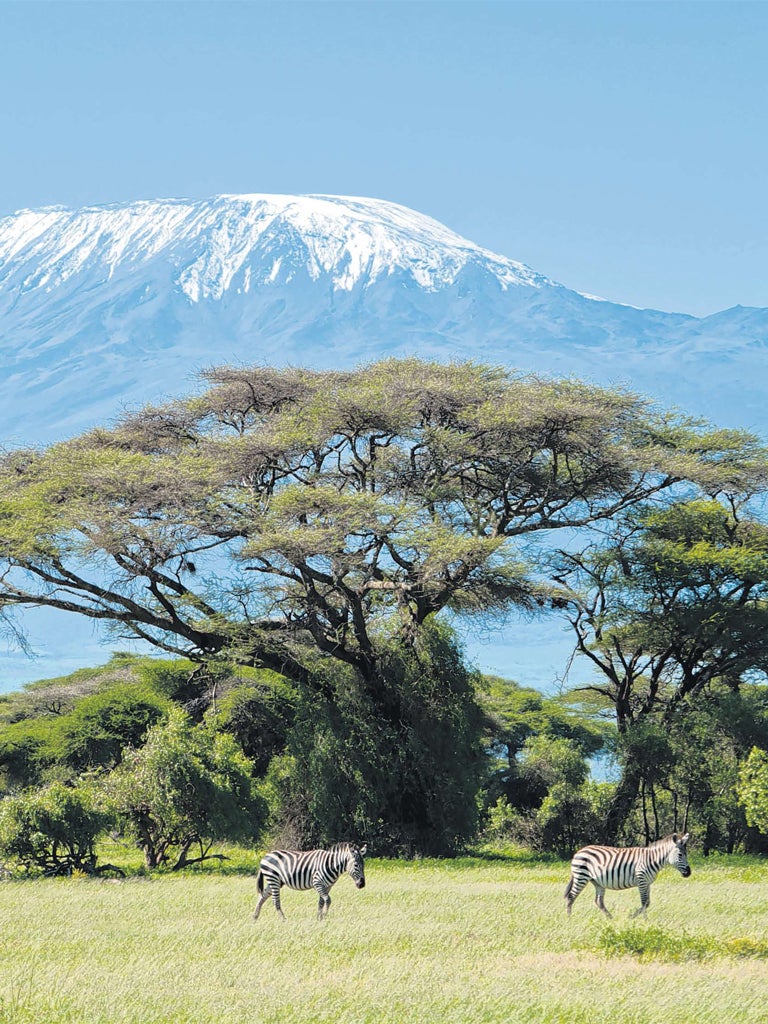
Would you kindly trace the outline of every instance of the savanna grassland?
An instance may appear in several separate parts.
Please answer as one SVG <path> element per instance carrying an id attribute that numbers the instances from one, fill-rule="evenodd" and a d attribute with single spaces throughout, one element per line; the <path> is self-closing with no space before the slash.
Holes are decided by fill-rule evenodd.
<path id="1" fill-rule="evenodd" d="M 768 864 L 740 857 L 693 862 L 694 875 L 687 881 L 668 868 L 654 884 L 648 920 L 628 920 L 637 903 L 637 891 L 607 894 L 614 921 L 603 920 L 586 891 L 567 920 L 561 897 L 568 874 L 567 864 L 512 856 L 414 862 L 369 860 L 366 888 L 359 893 L 345 876 L 332 891 L 333 903 L 328 920 L 317 922 L 314 894 L 284 891 L 285 922 L 266 904 L 258 923 L 253 921 L 256 857 L 240 852 L 227 867 L 111 880 L 82 878 L 12 881 L 0 883 L 1 956 L 0 1021 L 16 1024 L 278 1024 L 399 1024 L 416 1021 L 438 1024 L 603 1024 L 657 1024 L 668 1019 L 693 1024 L 755 1024 L 768 1020 Z"/>

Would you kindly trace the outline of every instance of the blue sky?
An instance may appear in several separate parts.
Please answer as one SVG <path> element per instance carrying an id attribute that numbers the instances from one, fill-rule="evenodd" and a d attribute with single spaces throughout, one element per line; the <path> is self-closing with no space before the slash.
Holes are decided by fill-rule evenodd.
<path id="1" fill-rule="evenodd" d="M 430 214 L 480 244 L 525 263 L 571 287 L 642 306 L 704 314 L 737 304 L 768 306 L 768 225 L 765 178 L 768 150 L 768 3 L 487 3 L 321 2 L 308 3 L 0 2 L 0 215 L 46 204 L 80 205 L 164 196 L 202 197 L 224 192 L 315 192 L 377 196 Z"/>

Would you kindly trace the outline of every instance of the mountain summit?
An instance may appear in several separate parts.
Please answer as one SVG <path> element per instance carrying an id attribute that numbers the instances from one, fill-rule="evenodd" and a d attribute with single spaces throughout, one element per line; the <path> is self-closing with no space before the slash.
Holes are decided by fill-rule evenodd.
<path id="1" fill-rule="evenodd" d="M 495 277 L 504 290 L 511 285 L 545 286 L 554 283 L 521 264 L 485 251 L 432 219 L 394 203 L 361 197 L 254 195 L 220 196 L 208 201 L 162 200 L 71 210 L 60 207 L 23 211 L 0 220 L 0 284 L 16 291 L 19 298 L 42 287 L 48 292 L 74 278 L 104 284 L 117 274 L 160 261 L 177 270 L 173 283 L 193 302 L 208 299 L 220 300 L 227 291 L 247 292 L 258 287 L 289 282 L 302 272 L 314 281 L 326 277 L 335 291 L 349 291 L 400 271 L 428 292 L 452 285 L 463 271 L 471 267 Z"/>
<path id="2" fill-rule="evenodd" d="M 223 195 L 207 200 L 155 200 L 71 210 L 58 207 L 21 211 L 0 221 L 0 443 L 44 442 L 113 418 L 122 408 L 188 391 L 200 367 L 223 362 L 301 363 L 318 366 L 345 365 L 388 355 L 416 354 L 436 358 L 474 358 L 540 372 L 571 373 L 604 382 L 621 382 L 729 425 L 760 428 L 766 421 L 762 380 L 768 336 L 768 310 L 735 309 L 703 319 L 624 306 L 574 292 L 519 262 L 486 251 L 429 217 L 390 202 L 362 197 L 255 195 Z"/>

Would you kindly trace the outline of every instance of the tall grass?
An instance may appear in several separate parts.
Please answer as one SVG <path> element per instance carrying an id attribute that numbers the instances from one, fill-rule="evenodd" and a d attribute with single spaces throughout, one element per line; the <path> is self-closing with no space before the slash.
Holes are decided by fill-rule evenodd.
<path id="1" fill-rule="evenodd" d="M 692 1024 L 749 1024 L 768 1020 L 768 868 L 757 860 L 697 864 L 689 881 L 665 871 L 654 884 L 648 921 L 628 922 L 638 900 L 636 891 L 607 894 L 615 920 L 606 923 L 585 891 L 567 919 L 562 898 L 568 865 L 507 858 L 404 862 L 368 861 L 366 889 L 358 892 L 346 877 L 333 888 L 330 917 L 318 923 L 314 894 L 283 891 L 284 923 L 267 903 L 257 923 L 250 918 L 255 899 L 256 856 L 242 853 L 223 873 L 218 868 L 121 880 L 80 879 L 0 882 L 0 1022 L 19 1024 L 319 1024 L 503 1024 L 656 1024 L 668 1018 Z"/>

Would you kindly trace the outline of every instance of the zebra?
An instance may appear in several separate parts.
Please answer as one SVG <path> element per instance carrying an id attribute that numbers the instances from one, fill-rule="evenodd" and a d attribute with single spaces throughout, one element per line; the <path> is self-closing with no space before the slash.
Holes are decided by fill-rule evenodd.
<path id="1" fill-rule="evenodd" d="M 367 845 L 359 846 L 353 843 L 338 843 L 327 849 L 304 851 L 275 850 L 265 855 L 261 860 L 257 881 L 259 900 L 252 917 L 257 919 L 264 903 L 270 896 L 279 915 L 285 919 L 280 903 L 280 890 L 283 885 L 296 890 L 307 890 L 314 888 L 319 895 L 318 920 L 327 913 L 331 903 L 329 891 L 332 886 L 345 871 L 349 873 L 358 889 L 364 888 L 365 880 L 363 859 L 367 851 Z"/>
<path id="2" fill-rule="evenodd" d="M 586 884 L 591 881 L 596 891 L 595 903 L 610 919 L 611 915 L 603 903 L 606 889 L 617 890 L 638 887 L 642 904 L 631 916 L 645 914 L 650 904 L 650 886 L 665 863 L 677 868 L 683 877 L 688 878 L 691 873 L 686 850 L 689 839 L 689 832 L 680 836 L 674 833 L 643 847 L 616 848 L 607 846 L 589 845 L 577 851 L 571 862 L 571 875 L 564 894 L 568 916 L 570 916 L 573 903 Z"/>

